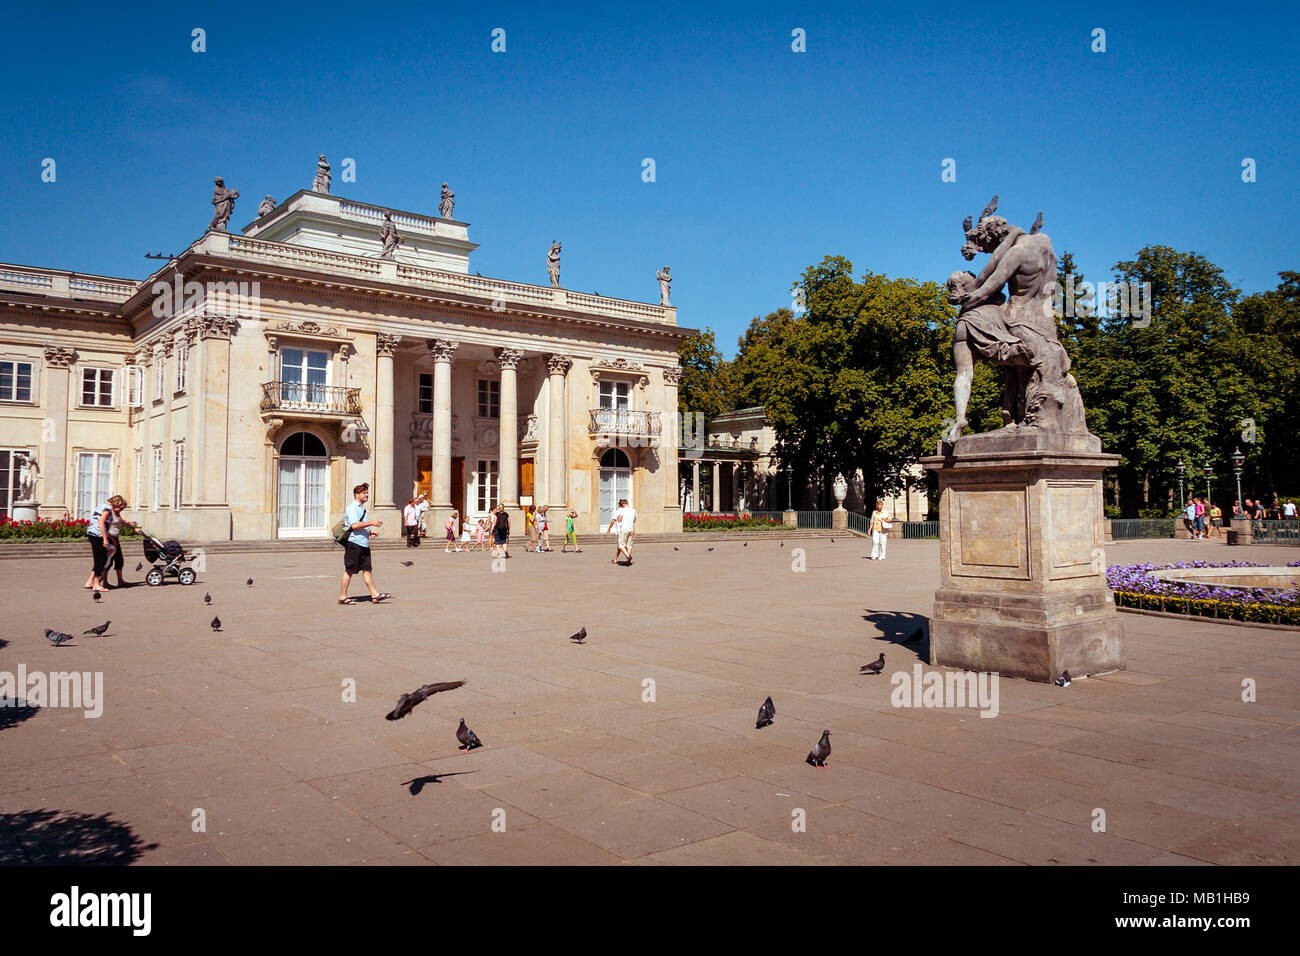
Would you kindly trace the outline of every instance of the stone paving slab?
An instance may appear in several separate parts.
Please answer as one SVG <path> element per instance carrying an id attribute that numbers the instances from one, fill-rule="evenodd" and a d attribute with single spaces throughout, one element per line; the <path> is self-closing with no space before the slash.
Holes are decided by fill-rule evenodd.
<path id="1" fill-rule="evenodd" d="M 63 707 L 0 711 L 0 863 L 103 860 L 164 865 L 362 864 L 947 865 L 1293 864 L 1300 844 L 1294 809 L 1300 784 L 1300 632 L 1121 614 L 1132 668 L 1062 688 L 1008 679 L 998 683 L 998 717 L 982 718 L 976 708 L 893 707 L 891 675 L 925 665 L 928 642 L 897 643 L 926 622 L 938 576 L 935 542 L 893 541 L 887 562 L 869 562 L 861 539 L 643 544 L 632 568 L 610 566 L 606 547 L 588 547 L 582 555 L 520 555 L 495 574 L 486 556 L 393 551 L 376 554 L 377 584 L 397 596 L 384 604 L 335 605 L 341 551 L 212 554 L 198 585 L 112 591 L 96 606 L 83 589 L 85 557 L 44 559 L 32 589 L 0 591 L 0 672 L 81 670 L 103 675 L 103 716 Z M 1200 558 L 1284 563 L 1300 556 L 1294 549 L 1144 540 L 1107 547 L 1112 563 Z M 402 721 L 383 720 L 399 694 L 428 681 L 461 678 L 467 686 L 429 699 Z M 54 649 L 40 635 L 46 625 L 76 634 L 109 618 L 110 633 Z M 824 727 L 833 730 L 828 768 L 809 768 L 803 758 Z M 467 755 L 457 752 L 454 731 L 463 715 L 487 745 Z M 755 731 L 756 708 L 771 693 L 778 721 Z M 884 651 L 885 674 L 861 677 L 857 667 Z M 1241 702 L 1242 678 L 1256 679 L 1258 702 Z M 590 643 L 572 646 L 566 636 L 585 624 Z M 807 571 L 792 571 L 793 547 L 804 549 Z M 1106 811 L 1106 832 L 1091 829 L 1097 808 Z M 191 825 L 201 807 L 207 829 Z"/>

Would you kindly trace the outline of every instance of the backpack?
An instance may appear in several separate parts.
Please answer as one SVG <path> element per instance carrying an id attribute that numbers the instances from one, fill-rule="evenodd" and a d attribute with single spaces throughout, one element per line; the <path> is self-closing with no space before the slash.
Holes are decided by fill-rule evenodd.
<path id="1" fill-rule="evenodd" d="M 331 535 L 337 544 L 345 546 L 351 533 L 351 522 L 347 522 L 346 512 L 344 518 L 332 528 Z M 361 521 L 366 521 L 366 513 L 363 508 Z"/>

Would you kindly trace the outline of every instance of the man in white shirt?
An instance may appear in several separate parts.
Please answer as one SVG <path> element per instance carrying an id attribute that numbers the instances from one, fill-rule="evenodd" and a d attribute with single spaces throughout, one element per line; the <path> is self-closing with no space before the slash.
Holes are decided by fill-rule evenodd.
<path id="1" fill-rule="evenodd" d="M 418 534 L 420 513 L 417 508 L 415 499 L 411 499 L 403 510 L 404 534 L 406 538 L 408 548 L 420 546 Z"/>
<path id="2" fill-rule="evenodd" d="M 1292 519 L 1297 517 L 1297 509 L 1295 503 L 1289 499 L 1283 504 L 1283 514 L 1286 519 Z"/>
<path id="3" fill-rule="evenodd" d="M 631 565 L 633 560 L 631 551 L 635 533 L 634 527 L 637 513 L 629 504 L 628 499 L 620 499 L 618 510 L 615 512 L 607 529 L 607 533 L 617 527 L 617 542 L 615 558 L 610 562 L 617 564 L 620 555 L 625 554 L 627 558 L 627 566 Z"/>

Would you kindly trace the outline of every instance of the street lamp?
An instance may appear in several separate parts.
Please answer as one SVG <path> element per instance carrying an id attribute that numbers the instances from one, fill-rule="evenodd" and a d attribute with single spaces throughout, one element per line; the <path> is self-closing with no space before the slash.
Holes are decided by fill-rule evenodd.
<path id="1" fill-rule="evenodd" d="M 1180 510 L 1186 503 L 1186 499 L 1184 496 L 1184 478 L 1186 470 L 1186 465 L 1180 458 L 1177 462 L 1176 467 L 1179 477 L 1179 506 Z"/>
<path id="2" fill-rule="evenodd" d="M 1240 480 L 1242 474 L 1245 457 L 1238 447 L 1230 457 L 1234 467 L 1234 472 L 1236 480 L 1237 496 L 1237 500 L 1239 507 L 1242 499 L 1241 495 Z"/>
<path id="3" fill-rule="evenodd" d="M 1206 502 L 1208 506 L 1211 497 L 1210 488 L 1211 479 L 1214 477 L 1212 465 L 1208 461 L 1203 465 L 1203 470 L 1206 481 Z"/>
<path id="4" fill-rule="evenodd" d="M 791 462 L 788 462 L 786 467 L 788 494 L 788 511 L 793 511 L 793 467 Z"/>

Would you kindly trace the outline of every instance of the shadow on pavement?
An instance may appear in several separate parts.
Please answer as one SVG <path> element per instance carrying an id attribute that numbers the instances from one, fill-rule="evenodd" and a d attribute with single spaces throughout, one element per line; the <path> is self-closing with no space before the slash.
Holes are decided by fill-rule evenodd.
<path id="1" fill-rule="evenodd" d="M 40 709 L 39 707 L 20 700 L 9 698 L 0 698 L 0 730 L 8 729 L 34 716 Z"/>
<path id="2" fill-rule="evenodd" d="M 34 810 L 0 815 L 0 865 L 87 865 L 118 866 L 132 864 L 146 851 L 156 849 L 158 844 L 144 844 L 129 826 L 105 814 L 96 815 L 54 810 Z"/>
<path id="3" fill-rule="evenodd" d="M 877 639 L 901 645 L 919 629 L 923 631 L 923 637 L 909 645 L 920 657 L 922 648 L 927 651 L 923 658 L 928 661 L 929 639 L 929 618 L 924 615 L 907 612 L 890 612 L 865 609 L 866 613 L 862 615 L 863 620 L 873 623 L 879 632 Z"/>
<path id="4" fill-rule="evenodd" d="M 436 784 L 441 782 L 443 778 L 472 773 L 477 773 L 478 770 L 438 774 L 432 774 L 402 782 L 402 785 L 409 786 L 409 792 L 414 796 L 419 794 L 426 784 Z"/>

